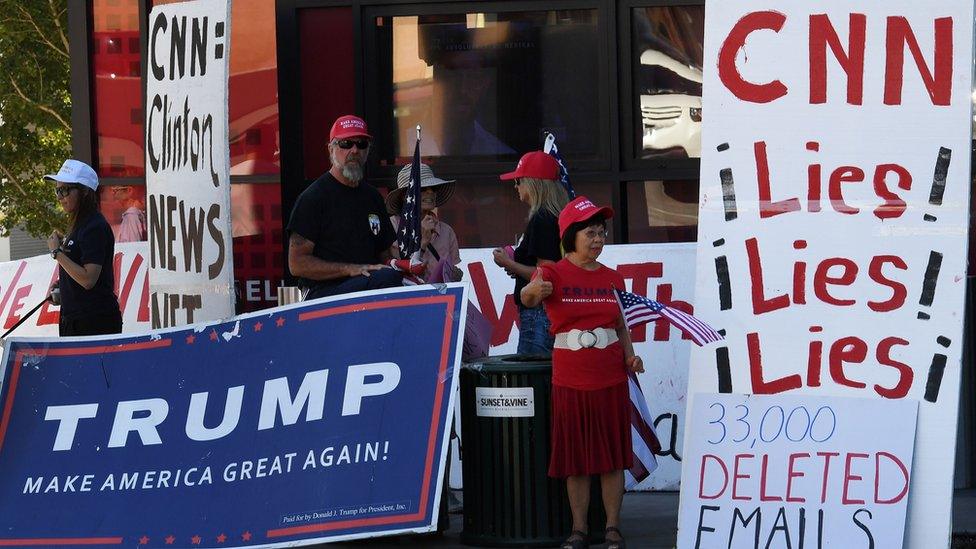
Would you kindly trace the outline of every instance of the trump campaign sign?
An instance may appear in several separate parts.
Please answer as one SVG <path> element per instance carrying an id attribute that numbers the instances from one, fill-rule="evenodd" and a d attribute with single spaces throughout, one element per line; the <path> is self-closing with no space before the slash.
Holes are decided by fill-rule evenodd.
<path id="1" fill-rule="evenodd" d="M 817 3 L 753 1 L 710 3 L 706 15 L 704 105 L 709 114 L 703 138 L 695 314 L 727 333 L 725 342 L 692 351 L 689 393 L 801 394 L 918 401 L 918 420 L 905 546 L 914 548 L 948 546 L 960 372 L 968 226 L 972 103 L 973 6 L 971 2 L 898 0 L 880 3 L 831 0 Z M 866 433 L 888 431 L 896 415 L 864 415 Z M 870 547 L 866 540 L 852 537 L 843 547 Z"/>
<path id="2" fill-rule="evenodd" d="M 205 547 L 290 546 L 395 533 L 431 531 L 435 526 L 460 354 L 459 327 L 464 325 L 465 286 L 455 284 L 376 291 L 330 298 L 239 317 L 223 323 L 202 324 L 147 335 L 49 339 L 13 339 L 6 341 L 0 402 L 0 517 L 0 546 L 121 545 L 155 547 Z"/>

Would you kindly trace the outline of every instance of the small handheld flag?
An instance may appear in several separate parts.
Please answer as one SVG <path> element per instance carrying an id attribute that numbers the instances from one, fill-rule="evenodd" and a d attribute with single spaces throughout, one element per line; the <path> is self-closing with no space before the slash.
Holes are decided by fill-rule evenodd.
<path id="1" fill-rule="evenodd" d="M 627 327 L 631 328 L 662 318 L 666 319 L 690 337 L 698 346 L 724 339 L 715 329 L 692 315 L 639 295 L 619 290 L 614 287 L 614 292 L 623 314 Z"/>
<path id="2" fill-rule="evenodd" d="M 406 192 L 402 207 L 400 220 L 397 232 L 397 241 L 401 259 L 410 259 L 415 253 L 420 251 L 421 233 L 420 223 L 421 219 L 420 132 L 419 125 L 417 129 L 418 134 L 411 169 L 409 186 Z"/>

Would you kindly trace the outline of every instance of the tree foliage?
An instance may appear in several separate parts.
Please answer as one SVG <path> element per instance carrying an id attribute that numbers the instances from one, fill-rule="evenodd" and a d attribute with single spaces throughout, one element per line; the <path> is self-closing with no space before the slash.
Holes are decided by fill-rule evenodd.
<path id="1" fill-rule="evenodd" d="M 41 179 L 45 173 L 56 173 L 62 161 L 71 155 L 70 94 L 70 68 L 67 32 L 67 0 L 0 0 L 0 184 L 0 230 L 6 235 L 11 228 L 19 226 L 37 236 L 47 235 L 54 227 L 64 227 L 64 216 L 56 202 L 52 184 Z"/>

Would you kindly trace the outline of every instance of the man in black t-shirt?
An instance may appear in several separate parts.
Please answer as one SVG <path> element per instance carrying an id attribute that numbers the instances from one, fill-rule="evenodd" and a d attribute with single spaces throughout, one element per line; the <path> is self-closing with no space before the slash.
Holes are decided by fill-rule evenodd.
<path id="1" fill-rule="evenodd" d="M 291 273 L 297 277 L 307 299 L 358 291 L 402 285 L 402 274 L 388 265 L 393 256 L 395 233 L 386 211 L 385 204 L 379 192 L 363 180 L 365 162 L 372 139 L 363 120 L 352 115 L 337 118 L 331 129 L 328 147 L 331 163 L 331 169 L 310 185 L 297 199 L 287 227 L 289 234 L 288 264 Z"/>

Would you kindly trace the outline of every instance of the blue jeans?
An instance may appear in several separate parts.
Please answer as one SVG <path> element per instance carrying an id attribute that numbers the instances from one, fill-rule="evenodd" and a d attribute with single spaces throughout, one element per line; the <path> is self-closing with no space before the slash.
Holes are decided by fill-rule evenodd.
<path id="1" fill-rule="evenodd" d="M 521 355 L 551 356 L 554 342 L 554 337 L 549 333 L 550 322 L 542 305 L 534 308 L 519 307 L 520 326 L 517 353 Z"/>
<path id="2" fill-rule="evenodd" d="M 402 273 L 391 268 L 385 268 L 373 271 L 369 277 L 361 275 L 348 278 L 340 283 L 331 285 L 323 284 L 311 288 L 305 300 L 360 291 L 402 286 Z"/>

